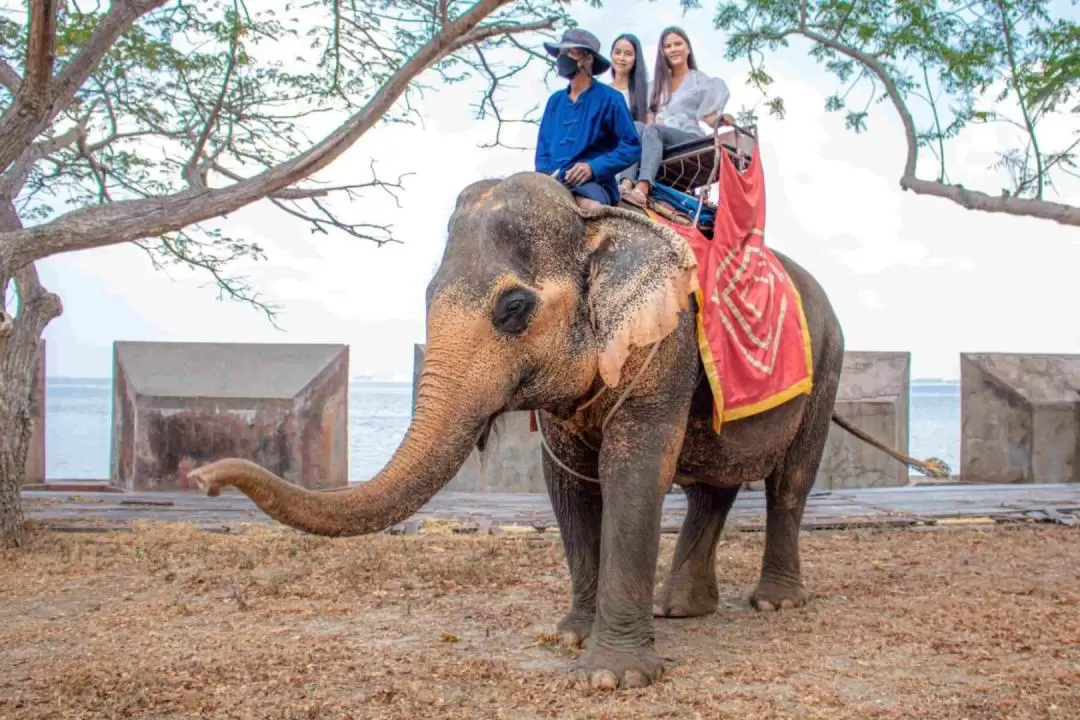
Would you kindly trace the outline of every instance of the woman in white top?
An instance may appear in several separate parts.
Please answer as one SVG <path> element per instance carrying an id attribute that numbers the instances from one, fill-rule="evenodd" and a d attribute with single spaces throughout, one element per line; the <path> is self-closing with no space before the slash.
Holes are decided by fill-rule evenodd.
<path id="1" fill-rule="evenodd" d="M 640 132 L 647 119 L 648 111 L 648 78 L 641 46 L 637 37 L 632 34 L 625 33 L 618 36 L 613 43 L 610 51 L 612 80 L 610 85 L 621 92 L 626 101 L 632 117 Z"/>
<path id="2" fill-rule="evenodd" d="M 643 132 L 648 114 L 648 80 L 645 62 L 640 42 L 634 34 L 624 33 L 615 38 L 610 51 L 612 80 L 610 85 L 623 95 L 639 135 Z M 636 177 L 637 162 L 617 174 L 621 194 L 625 194 L 633 189 L 633 181 Z"/>
<path id="3" fill-rule="evenodd" d="M 646 124 L 641 131 L 642 154 L 639 168 L 629 168 L 622 176 L 636 179 L 636 186 L 622 189 L 622 194 L 630 201 L 643 206 L 659 169 L 665 148 L 703 136 L 709 132 L 701 123 L 711 128 L 717 116 L 722 114 L 731 93 L 722 79 L 713 78 L 698 70 L 689 38 L 681 28 L 669 27 L 662 31 L 656 60 Z"/>

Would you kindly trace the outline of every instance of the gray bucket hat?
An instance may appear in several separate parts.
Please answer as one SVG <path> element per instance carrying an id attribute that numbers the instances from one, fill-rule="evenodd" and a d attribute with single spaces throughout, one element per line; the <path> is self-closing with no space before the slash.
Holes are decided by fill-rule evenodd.
<path id="1" fill-rule="evenodd" d="M 610 61 L 600 53 L 600 43 L 597 37 L 586 30 L 578 28 L 565 30 L 559 43 L 544 42 L 543 46 L 551 56 L 557 57 L 562 49 L 578 48 L 589 51 L 594 57 L 593 66 L 593 75 L 601 74 L 610 68 Z"/>

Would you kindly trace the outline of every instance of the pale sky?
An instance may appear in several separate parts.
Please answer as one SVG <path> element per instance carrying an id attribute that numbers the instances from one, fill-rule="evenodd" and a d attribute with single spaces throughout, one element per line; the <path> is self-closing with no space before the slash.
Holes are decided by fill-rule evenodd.
<path id="1" fill-rule="evenodd" d="M 1080 232 L 1051 222 L 966 211 L 948 201 L 901 192 L 898 183 L 906 150 L 899 120 L 886 103 L 872 108 L 868 134 L 845 131 L 843 114 L 826 114 L 823 103 L 837 82 L 806 55 L 806 45 L 795 44 L 771 58 L 769 68 L 788 109 L 783 122 L 762 114 L 759 127 L 767 185 L 767 242 L 813 272 L 826 289 L 843 325 L 848 350 L 910 350 L 913 377 L 957 377 L 960 351 L 1080 353 L 1080 324 L 1071 317 L 1080 297 L 1076 278 L 1080 260 Z M 46 329 L 48 376 L 110 377 L 113 341 L 336 342 L 350 344 L 351 374 L 412 372 L 413 343 L 424 342 L 424 293 L 443 250 L 447 219 L 459 189 L 479 178 L 532 169 L 533 151 L 477 148 L 492 138 L 493 128 L 471 120 L 479 87 L 446 87 L 424 99 L 425 127 L 381 126 L 371 132 L 321 176 L 339 183 L 366 177 L 371 156 L 384 178 L 411 171 L 399 209 L 379 191 L 345 211 L 350 218 L 392 222 L 403 244 L 380 247 L 343 235 L 312 235 L 305 225 L 264 202 L 248 207 L 222 223 L 229 232 L 260 241 L 269 259 L 240 269 L 266 297 L 282 306 L 278 331 L 250 306 L 216 299 L 216 291 L 203 275 L 176 270 L 156 274 L 139 248 L 119 246 L 52 257 L 38 264 L 44 285 L 61 294 L 65 312 Z M 712 28 L 712 3 L 683 17 L 677 0 L 618 0 L 599 10 L 576 6 L 575 18 L 599 37 L 606 54 L 618 32 L 633 32 L 641 39 L 650 72 L 661 28 L 674 22 L 688 29 L 701 70 L 724 78 L 732 91 L 729 113 L 758 99 L 757 91 L 744 85 L 748 65 L 723 61 L 724 37 Z M 952 179 L 988 192 L 1002 186 L 987 169 L 1004 135 L 998 128 L 969 130 L 950 146 Z M 543 86 L 538 72 L 516 83 L 520 97 L 541 103 L 560 81 Z M 520 144 L 534 145 L 535 127 L 527 126 L 516 136 Z M 1080 188 L 1062 186 L 1058 200 L 1077 202 Z M 919 176 L 932 179 L 936 167 L 928 156 Z"/>

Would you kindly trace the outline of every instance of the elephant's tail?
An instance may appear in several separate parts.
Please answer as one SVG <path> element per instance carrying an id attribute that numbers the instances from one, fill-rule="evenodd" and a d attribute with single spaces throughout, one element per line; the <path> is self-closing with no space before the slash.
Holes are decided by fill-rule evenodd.
<path id="1" fill-rule="evenodd" d="M 831 419 L 841 427 L 865 442 L 878 449 L 908 466 L 919 470 L 931 478 L 940 479 L 950 478 L 951 469 L 947 463 L 937 458 L 932 458 L 922 461 L 902 453 L 877 440 L 840 415 L 834 412 Z"/>

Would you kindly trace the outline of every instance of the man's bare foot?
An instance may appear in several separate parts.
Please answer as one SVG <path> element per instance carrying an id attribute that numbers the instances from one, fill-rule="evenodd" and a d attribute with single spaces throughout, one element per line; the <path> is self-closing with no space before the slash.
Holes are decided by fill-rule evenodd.
<path id="1" fill-rule="evenodd" d="M 628 190 L 622 192 L 625 199 L 633 204 L 643 208 L 646 207 L 647 201 L 646 195 L 637 187 L 633 187 Z"/>

